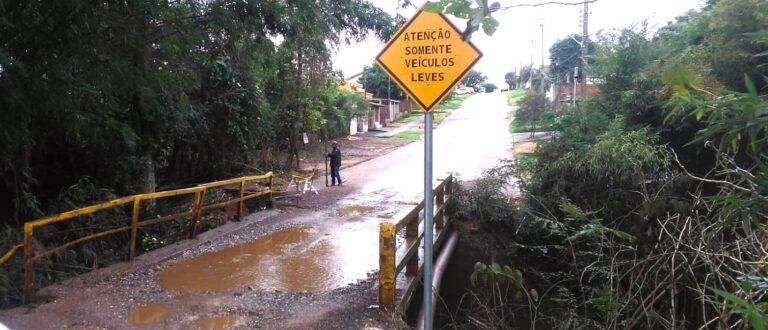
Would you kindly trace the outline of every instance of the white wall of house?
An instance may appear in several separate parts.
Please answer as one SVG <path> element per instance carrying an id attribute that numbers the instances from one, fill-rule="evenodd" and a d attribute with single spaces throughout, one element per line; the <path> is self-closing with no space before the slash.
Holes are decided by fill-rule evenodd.
<path id="1" fill-rule="evenodd" d="M 364 118 L 361 118 L 357 120 L 357 131 L 361 133 L 363 133 L 367 132 L 369 128 L 369 124 L 367 118 L 363 119 Z"/>
<path id="2" fill-rule="evenodd" d="M 356 135 L 357 133 L 358 124 L 358 120 L 356 117 L 352 117 L 350 121 L 350 130 L 349 135 Z"/>
<path id="3" fill-rule="evenodd" d="M 389 100 L 389 117 L 391 121 L 395 121 L 397 118 L 398 113 L 399 115 L 399 101 Z"/>

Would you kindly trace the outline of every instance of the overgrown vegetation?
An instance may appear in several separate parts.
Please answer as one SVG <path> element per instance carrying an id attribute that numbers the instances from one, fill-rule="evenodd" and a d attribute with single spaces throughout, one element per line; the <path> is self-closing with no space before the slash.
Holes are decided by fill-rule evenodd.
<path id="1" fill-rule="evenodd" d="M 367 38 L 371 32 L 383 41 L 394 31 L 391 17 L 367 1 L 155 1 L 99 2 L 77 0 L 48 2 L 4 2 L 0 7 L 0 170 L 0 252 L 18 243 L 22 222 L 116 197 L 232 177 L 238 174 L 297 165 L 303 132 L 329 139 L 348 130 L 350 117 L 368 111 L 368 103 L 362 97 L 339 90 L 339 75 L 331 70 L 330 51 L 345 42 Z M 124 258 L 124 238 L 116 236 L 101 243 L 86 244 L 51 258 L 68 269 L 51 271 L 35 278 L 45 282 Z M 100 215 L 97 221 L 46 227 L 35 233 L 36 243 L 46 246 L 81 237 L 96 226 L 108 226 L 124 220 L 124 214 Z M 18 257 L 0 270 L 0 307 L 18 303 Z M 166 240 L 160 232 L 145 232 L 147 247 Z"/>
<path id="2" fill-rule="evenodd" d="M 472 95 L 468 94 L 458 95 L 452 94 L 437 107 L 437 111 L 448 110 L 455 110 L 461 107 L 464 101 Z"/>
<path id="3" fill-rule="evenodd" d="M 525 94 L 526 89 L 515 89 L 507 92 L 507 104 L 510 106 L 514 106 L 518 105 L 519 101 Z"/>
<path id="4" fill-rule="evenodd" d="M 557 122 L 557 118 L 551 104 L 546 97 L 546 95 L 532 90 L 528 90 L 521 97 L 511 99 L 508 95 L 508 102 L 514 102 L 519 107 L 512 113 L 514 118 L 509 125 L 509 129 L 510 133 L 530 132 L 532 138 L 537 131 L 548 131 L 553 129 Z"/>
<path id="5" fill-rule="evenodd" d="M 768 302 L 768 86 L 768 3 L 761 1 L 710 1 L 700 13 L 691 12 L 649 37 L 642 25 L 602 34 L 597 40 L 592 75 L 599 83 L 601 94 L 579 104 L 579 110 L 565 112 L 555 125 L 559 132 L 537 149 L 536 161 L 521 168 L 509 163 L 492 171 L 470 189 L 459 194 L 459 214 L 475 223 L 499 251 L 490 264 L 475 273 L 490 274 L 496 283 L 489 288 L 472 289 L 460 307 L 468 313 L 454 320 L 456 326 L 503 328 L 517 327 L 504 320 L 524 319 L 531 328 L 594 329 L 765 328 Z M 520 271 L 522 290 L 498 280 Z M 517 204 L 508 192 L 518 186 L 523 199 Z M 531 297 L 520 299 L 514 292 L 526 292 Z"/>

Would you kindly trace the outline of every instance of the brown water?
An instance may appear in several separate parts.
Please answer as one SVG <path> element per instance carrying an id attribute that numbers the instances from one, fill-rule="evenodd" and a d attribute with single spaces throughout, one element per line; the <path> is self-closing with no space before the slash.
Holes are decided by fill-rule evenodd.
<path id="1" fill-rule="evenodd" d="M 128 321 L 133 324 L 140 325 L 156 323 L 162 321 L 167 317 L 168 309 L 164 304 L 148 303 L 146 304 L 136 305 L 132 307 L 129 313 Z"/>
<path id="2" fill-rule="evenodd" d="M 243 316 L 212 316 L 214 317 L 209 317 L 197 319 L 193 323 L 195 327 L 203 329 L 226 329 L 234 327 L 247 325 L 248 321 L 248 318 Z"/>
<path id="3" fill-rule="evenodd" d="M 86 325 L 79 325 L 75 326 L 68 326 L 64 328 L 67 330 L 107 330 L 106 328 L 98 326 Z"/>
<path id="4" fill-rule="evenodd" d="M 344 230 L 336 231 L 331 235 L 323 235 L 315 229 L 307 227 L 296 227 L 272 233 L 256 240 L 179 262 L 158 275 L 157 280 L 166 289 L 177 292 L 209 292 L 224 291 L 235 288 L 254 287 L 263 290 L 274 290 L 290 292 L 306 291 L 315 292 L 337 288 L 366 276 L 366 272 L 377 267 L 378 256 L 376 231 L 362 230 L 361 224 L 352 224 Z"/>

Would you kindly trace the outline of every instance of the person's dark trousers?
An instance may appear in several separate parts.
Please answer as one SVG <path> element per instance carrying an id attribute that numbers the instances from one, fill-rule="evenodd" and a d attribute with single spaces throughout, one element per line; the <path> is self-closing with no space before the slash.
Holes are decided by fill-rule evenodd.
<path id="1" fill-rule="evenodd" d="M 340 166 L 331 165 L 331 177 L 332 185 L 336 185 L 337 180 L 338 182 L 339 183 L 337 184 L 342 185 L 342 181 L 340 175 Z"/>

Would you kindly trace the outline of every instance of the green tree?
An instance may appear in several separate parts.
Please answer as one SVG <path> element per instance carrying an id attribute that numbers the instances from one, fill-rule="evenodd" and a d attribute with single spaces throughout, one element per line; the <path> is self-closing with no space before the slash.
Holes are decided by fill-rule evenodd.
<path id="1" fill-rule="evenodd" d="M 748 75 L 758 90 L 762 90 L 767 84 L 762 76 L 768 76 L 768 57 L 762 56 L 757 58 L 755 55 L 768 49 L 768 39 L 760 39 L 750 38 L 749 35 L 768 30 L 768 4 L 764 1 L 717 1 L 712 4 L 688 23 L 688 39 L 694 44 L 698 45 L 702 55 L 711 68 L 713 75 L 723 84 L 733 90 L 744 91 L 743 74 Z"/>
<path id="2" fill-rule="evenodd" d="M 514 72 L 509 72 L 505 74 L 505 82 L 510 90 L 513 89 L 517 88 L 518 82 L 518 77 L 517 72 L 513 71 Z"/>
<path id="3" fill-rule="evenodd" d="M 483 88 L 485 92 L 489 93 L 494 91 L 498 88 L 497 85 L 496 85 L 492 83 L 484 83 L 483 85 L 482 83 L 482 88 Z"/>
<path id="4" fill-rule="evenodd" d="M 546 96 L 546 95 L 535 90 L 532 91 L 528 91 L 524 97 L 519 101 L 519 107 L 515 113 L 514 120 L 517 125 L 524 126 L 531 126 L 531 137 L 533 137 L 536 131 L 537 124 L 539 124 L 542 114 L 551 107 Z"/>
<path id="5" fill-rule="evenodd" d="M 550 68 L 555 78 L 555 82 L 563 83 L 566 76 L 573 74 L 575 67 L 581 66 L 581 49 L 582 35 L 574 34 L 557 41 L 550 47 Z M 596 49 L 596 45 L 590 38 L 588 41 L 588 54 L 593 55 Z M 591 65 L 594 61 L 589 62 Z"/>
<path id="6" fill-rule="evenodd" d="M 400 88 L 398 84 L 390 80 L 389 76 L 377 65 L 365 66 L 363 72 L 361 79 L 366 91 L 371 93 L 378 98 L 405 99 L 405 93 Z"/>
<path id="7" fill-rule="evenodd" d="M 482 72 L 474 70 L 468 73 L 468 74 L 461 83 L 463 85 L 471 87 L 475 87 L 478 86 L 484 82 L 488 79 Z"/>

